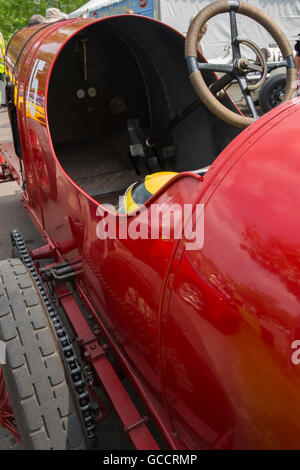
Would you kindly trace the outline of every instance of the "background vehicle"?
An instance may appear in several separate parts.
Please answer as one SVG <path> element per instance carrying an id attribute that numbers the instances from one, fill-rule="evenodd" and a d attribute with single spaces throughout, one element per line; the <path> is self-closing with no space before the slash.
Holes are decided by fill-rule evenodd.
<path id="1" fill-rule="evenodd" d="M 298 215 L 300 201 L 298 179 L 299 161 L 296 141 L 300 102 L 294 99 L 296 71 L 291 48 L 280 30 L 263 12 L 243 3 L 219 1 L 204 9 L 192 23 L 186 39 L 164 24 L 137 15 L 116 16 L 100 20 L 78 19 L 25 28 L 14 35 L 6 51 L 7 93 L 14 143 L 1 145 L 3 179 L 13 177 L 19 182 L 23 202 L 46 244 L 29 253 L 19 232 L 12 231 L 13 259 L 0 262 L 0 338 L 7 342 L 7 364 L 2 367 L 11 403 L 10 407 L 4 387 L 1 394 L 6 419 L 15 434 L 19 431 L 25 448 L 86 448 L 95 443 L 94 408 L 97 403 L 97 419 L 103 419 L 106 413 L 96 392 L 98 386 L 105 390 L 135 448 L 155 450 L 162 446 L 172 449 L 295 448 L 299 445 L 299 370 L 291 361 L 293 343 L 299 333 L 299 246 Z M 181 237 L 124 237 L 121 228 L 124 220 L 132 230 L 139 225 L 138 214 L 121 215 L 103 205 L 109 202 L 116 208 L 116 199 L 135 181 L 162 170 L 179 173 L 145 201 L 150 232 L 156 217 L 151 212 L 154 204 L 174 205 L 180 211 L 186 203 L 192 206 L 192 227 L 199 221 L 198 204 L 205 206 L 205 246 L 188 249 L 188 234 L 182 230 Z M 258 46 L 253 46 L 259 58 L 256 63 L 241 56 L 236 15 L 249 15 L 265 26 L 278 42 L 288 74 L 283 106 L 258 120 L 246 76 L 256 69 L 266 76 L 266 62 Z M 197 54 L 197 35 L 206 21 L 222 12 L 230 15 L 233 52 L 233 64 L 210 64 Z M 156 438 L 150 432 L 143 412 L 139 412 L 120 380 L 120 369 L 130 379 L 162 436 Z M 253 117 L 244 117 L 223 90 L 236 78 Z M 119 224 L 114 238 L 106 236 L 101 219 Z M 12 407 L 18 429 L 13 427 Z M 174 218 L 166 224 L 174 230 Z M 214 72 L 225 74 L 219 81 Z"/>
<path id="2" fill-rule="evenodd" d="M 269 111 L 275 107 L 281 104 L 281 101 L 284 94 L 284 90 L 286 85 L 286 77 L 284 74 L 280 74 L 271 77 L 264 85 L 260 91 L 259 100 L 260 105 L 262 109 L 265 113 Z"/>

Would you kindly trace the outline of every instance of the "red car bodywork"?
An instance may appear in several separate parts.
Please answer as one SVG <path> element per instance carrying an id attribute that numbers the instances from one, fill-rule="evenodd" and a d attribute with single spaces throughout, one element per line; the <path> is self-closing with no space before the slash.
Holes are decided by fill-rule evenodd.
<path id="1" fill-rule="evenodd" d="M 26 190 L 22 190 L 22 197 L 30 216 L 47 243 L 54 245 L 57 260 L 67 260 L 78 272 L 78 285 L 96 313 L 99 322 L 157 422 L 171 448 L 216 449 L 263 449 L 298 448 L 300 436 L 300 367 L 292 363 L 292 343 L 300 338 L 300 311 L 299 292 L 300 248 L 299 229 L 300 195 L 298 178 L 300 167 L 298 136 L 300 113 L 300 101 L 289 102 L 265 116 L 233 140 L 218 157 L 203 178 L 191 172 L 181 173 L 147 202 L 148 210 L 154 201 L 180 204 L 199 203 L 205 206 L 205 238 L 203 249 L 186 250 L 186 240 L 100 240 L 96 234 L 99 217 L 96 213 L 99 203 L 81 189 L 64 171 L 57 158 L 53 147 L 47 119 L 47 94 L 52 68 L 61 50 L 70 38 L 93 21 L 82 19 L 35 28 L 38 32 L 32 37 L 33 28 L 21 30 L 13 39 L 6 58 L 7 70 L 17 84 L 15 100 L 18 105 L 18 124 L 23 156 L 23 175 L 12 145 L 1 146 L 1 154 L 21 186 L 26 179 Z M 34 119 L 28 115 L 27 96 L 32 71 L 37 59 L 45 61 L 45 66 L 38 76 L 38 103 L 44 111 L 44 118 Z"/>

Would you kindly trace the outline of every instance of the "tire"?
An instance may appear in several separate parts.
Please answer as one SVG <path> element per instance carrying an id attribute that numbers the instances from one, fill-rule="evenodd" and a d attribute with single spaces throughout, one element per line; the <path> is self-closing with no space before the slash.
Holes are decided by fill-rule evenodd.
<path id="1" fill-rule="evenodd" d="M 277 106 L 281 104 L 281 100 L 280 97 L 282 93 L 285 89 L 286 83 L 286 75 L 281 73 L 280 75 L 276 75 L 267 80 L 261 89 L 259 97 L 259 103 L 263 112 L 266 113 L 268 112 Z"/>
<path id="2" fill-rule="evenodd" d="M 0 339 L 6 342 L 6 364 L 2 366 L 6 384 L 22 443 L 25 449 L 38 450 L 62 449 L 79 450 L 88 448 L 83 422 L 80 413 L 77 409 L 72 387 L 69 387 L 63 360 L 60 354 L 58 343 L 55 332 L 48 317 L 46 308 L 33 279 L 28 270 L 19 259 L 11 259 L 0 262 Z"/>

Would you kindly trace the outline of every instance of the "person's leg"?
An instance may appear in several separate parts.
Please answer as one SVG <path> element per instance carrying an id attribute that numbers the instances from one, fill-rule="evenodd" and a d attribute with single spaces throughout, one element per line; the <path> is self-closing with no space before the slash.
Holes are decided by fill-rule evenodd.
<path id="1" fill-rule="evenodd" d="M 4 78 L 2 74 L 0 74 L 0 108 L 6 106 L 5 88 Z"/>

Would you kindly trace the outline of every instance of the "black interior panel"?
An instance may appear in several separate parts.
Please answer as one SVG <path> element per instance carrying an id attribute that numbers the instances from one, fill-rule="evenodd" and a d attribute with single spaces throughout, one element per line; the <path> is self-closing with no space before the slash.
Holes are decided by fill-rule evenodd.
<path id="1" fill-rule="evenodd" d="M 114 17 L 90 24 L 67 43 L 56 61 L 50 81 L 48 96 L 48 117 L 51 135 L 56 154 L 63 168 L 80 187 L 101 202 L 115 201 L 115 195 L 123 192 L 133 182 L 139 178 L 129 153 L 130 140 L 127 127 L 129 119 L 137 119 L 145 137 L 154 134 L 173 117 L 197 98 L 190 83 L 184 56 L 184 38 L 166 26 L 143 17 L 128 16 Z M 154 149 L 161 170 L 181 171 L 198 169 L 212 163 L 217 156 L 240 131 L 222 122 L 202 105 L 159 142 Z M 163 158 L 164 148 L 175 148 L 175 153 L 168 159 Z M 204 77 L 209 84 L 216 80 L 214 74 L 209 72 Z M 236 110 L 226 95 L 222 102 L 231 109 Z"/>

